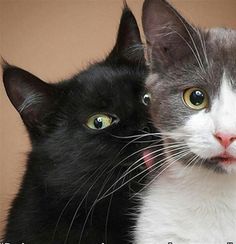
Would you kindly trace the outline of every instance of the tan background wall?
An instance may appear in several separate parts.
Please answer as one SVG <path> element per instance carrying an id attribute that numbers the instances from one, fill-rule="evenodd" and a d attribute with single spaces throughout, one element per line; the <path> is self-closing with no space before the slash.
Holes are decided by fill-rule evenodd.
<path id="1" fill-rule="evenodd" d="M 122 0 L 6 0 L 0 0 L 0 53 L 7 61 L 30 71 L 45 80 L 54 81 L 66 77 L 71 74 L 86 66 L 88 62 L 104 57 L 105 53 L 109 51 L 113 45 L 120 15 L 122 7 Z M 18 188 L 24 169 L 24 162 L 26 157 L 26 153 L 29 149 L 29 142 L 21 121 L 17 113 L 7 98 L 0 77 L 0 235 L 4 225 L 4 219 L 10 202 L 14 196 Z M 220 25 L 236 28 L 236 0 L 174 0 L 172 1 L 193 23 L 208 27 Z M 129 5 L 133 10 L 140 25 L 140 17 L 142 0 L 127 0 Z M 2 77 L 1 70 L 0 75 Z"/>

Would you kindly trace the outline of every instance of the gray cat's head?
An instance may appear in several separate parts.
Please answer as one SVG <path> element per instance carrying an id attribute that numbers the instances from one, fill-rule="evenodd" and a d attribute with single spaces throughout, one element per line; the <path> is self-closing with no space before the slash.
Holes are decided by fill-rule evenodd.
<path id="1" fill-rule="evenodd" d="M 202 165 L 217 171 L 230 172 L 236 172 L 236 31 L 228 29 L 219 28 L 206 30 L 198 29 L 187 22 L 170 4 L 163 0 L 146 0 L 143 7 L 143 26 L 147 41 L 147 52 L 151 70 L 151 74 L 147 81 L 147 85 L 152 97 L 151 113 L 155 124 L 160 129 L 163 134 L 168 152 L 175 160 L 179 159 L 186 164 L 193 164 Z"/>

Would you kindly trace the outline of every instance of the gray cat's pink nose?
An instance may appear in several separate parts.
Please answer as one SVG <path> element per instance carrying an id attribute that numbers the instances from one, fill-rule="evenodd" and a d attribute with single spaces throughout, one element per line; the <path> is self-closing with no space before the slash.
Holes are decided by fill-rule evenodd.
<path id="1" fill-rule="evenodd" d="M 230 144 L 236 140 L 236 135 L 234 134 L 226 134 L 219 132 L 218 132 L 214 135 L 215 137 L 223 147 L 227 148 Z"/>

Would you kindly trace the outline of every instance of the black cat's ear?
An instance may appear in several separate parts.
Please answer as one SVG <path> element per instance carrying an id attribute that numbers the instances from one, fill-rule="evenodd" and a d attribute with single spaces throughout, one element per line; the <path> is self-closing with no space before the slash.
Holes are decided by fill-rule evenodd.
<path id="1" fill-rule="evenodd" d="M 54 89 L 51 85 L 46 83 L 38 78 L 32 74 L 24 70 L 14 66 L 5 63 L 2 65 L 3 69 L 3 80 L 7 95 L 15 108 L 18 111 L 27 127 L 35 127 L 39 126 L 50 111 L 50 109 L 53 103 Z"/>
<path id="2" fill-rule="evenodd" d="M 143 44 L 141 40 L 139 28 L 135 18 L 133 14 L 126 3 L 124 3 L 124 6 L 120 22 L 115 45 L 113 49 L 107 59 L 107 60 L 111 60 L 114 61 L 118 60 L 121 58 L 133 63 L 138 62 L 144 61 L 144 55 Z"/>
<path id="3" fill-rule="evenodd" d="M 195 50 L 196 50 L 196 41 L 194 39 L 196 35 L 196 31 L 194 27 L 187 23 L 187 22 L 169 3 L 164 0 L 145 0 L 143 7 L 142 18 L 143 27 L 146 38 L 148 49 L 148 59 L 152 66 L 156 64 L 157 67 L 167 66 L 167 67 L 177 61 L 177 62 L 181 60 Z"/>

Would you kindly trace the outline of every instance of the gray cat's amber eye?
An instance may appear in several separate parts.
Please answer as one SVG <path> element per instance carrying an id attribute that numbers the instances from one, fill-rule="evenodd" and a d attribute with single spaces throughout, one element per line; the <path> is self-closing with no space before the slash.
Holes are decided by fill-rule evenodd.
<path id="1" fill-rule="evenodd" d="M 99 130 L 105 129 L 106 128 L 112 125 L 115 119 L 111 116 L 106 114 L 96 114 L 92 116 L 88 119 L 88 120 L 86 124 L 90 129 Z"/>
<path id="2" fill-rule="evenodd" d="M 200 110 L 208 107 L 208 97 L 205 91 L 199 88 L 193 87 L 195 88 L 190 88 L 184 91 L 183 96 L 184 101 L 186 105 L 192 109 L 196 110 Z"/>

